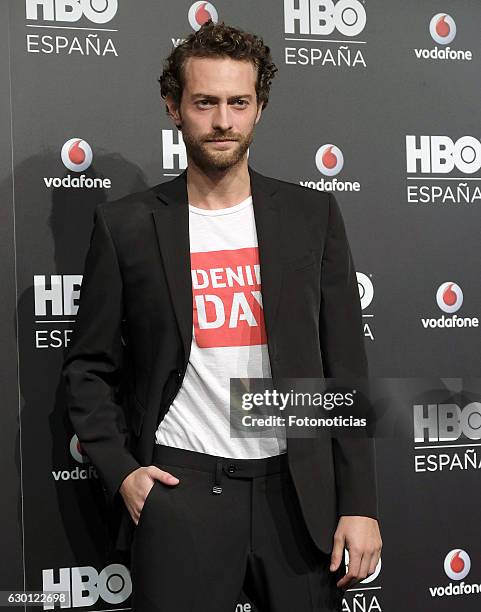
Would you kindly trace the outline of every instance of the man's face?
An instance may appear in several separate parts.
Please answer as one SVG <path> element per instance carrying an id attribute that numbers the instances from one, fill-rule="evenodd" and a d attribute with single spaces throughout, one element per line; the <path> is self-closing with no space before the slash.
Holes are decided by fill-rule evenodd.
<path id="1" fill-rule="evenodd" d="M 184 87 L 180 106 L 177 110 L 172 106 L 171 101 L 167 100 L 172 116 L 181 129 L 187 152 L 196 165 L 206 171 L 229 169 L 244 157 L 253 139 L 254 128 L 261 115 L 262 107 L 257 105 L 255 88 L 256 80 L 256 68 L 252 62 L 235 60 L 228 58 L 194 58 L 187 59 L 184 68 Z"/>

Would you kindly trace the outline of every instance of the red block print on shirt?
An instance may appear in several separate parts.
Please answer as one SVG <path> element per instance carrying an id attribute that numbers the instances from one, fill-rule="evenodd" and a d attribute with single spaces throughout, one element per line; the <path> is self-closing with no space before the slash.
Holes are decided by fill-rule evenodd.
<path id="1" fill-rule="evenodd" d="M 195 340 L 200 348 L 266 344 L 266 335 L 262 303 L 260 269 L 258 254 L 258 246 L 238 249 L 191 253 L 192 284 L 193 294 L 193 319 Z"/>

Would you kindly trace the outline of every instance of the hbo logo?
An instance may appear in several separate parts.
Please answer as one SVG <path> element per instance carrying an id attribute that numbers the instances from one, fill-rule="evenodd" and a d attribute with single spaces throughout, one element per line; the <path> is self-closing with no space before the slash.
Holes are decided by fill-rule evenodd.
<path id="1" fill-rule="evenodd" d="M 449 137 L 443 135 L 433 136 L 421 135 L 418 141 L 415 135 L 406 135 L 406 152 L 407 172 L 417 172 L 420 165 L 420 173 L 448 173 L 456 168 L 463 173 L 470 174 L 478 171 L 481 166 L 481 144 L 479 140 L 471 136 L 464 136 L 454 141 Z"/>
<path id="2" fill-rule="evenodd" d="M 339 0 L 336 4 L 331 0 L 284 0 L 285 33 L 296 33 L 316 35 L 330 35 L 335 29 L 345 36 L 356 36 L 363 30 L 366 24 L 366 11 L 359 0 Z"/>
<path id="3" fill-rule="evenodd" d="M 67 568 L 58 568 L 59 579 L 55 581 L 53 569 L 43 570 L 43 591 L 62 591 L 70 594 L 70 608 L 87 607 L 95 605 L 99 598 L 110 605 L 122 604 L 132 594 L 132 585 L 130 573 L 124 565 L 118 564 L 109 564 L 99 574 L 96 569 L 90 566 Z M 44 603 L 44 609 L 54 609 L 54 603 Z"/>
<path id="4" fill-rule="evenodd" d="M 413 406 L 414 428 L 414 437 L 416 443 L 420 442 L 457 441 L 463 433 L 466 438 L 473 440 L 481 440 L 481 403 L 477 402 L 468 403 L 462 410 L 457 404 L 429 404 L 425 406 L 421 404 Z"/>
<path id="5" fill-rule="evenodd" d="M 103 24 L 109 22 L 116 14 L 118 6 L 118 0 L 26 0 L 26 18 L 36 20 L 70 22 L 77 22 L 84 16 L 89 20 L 97 24 Z M 42 15 L 39 17 L 39 11 Z"/>

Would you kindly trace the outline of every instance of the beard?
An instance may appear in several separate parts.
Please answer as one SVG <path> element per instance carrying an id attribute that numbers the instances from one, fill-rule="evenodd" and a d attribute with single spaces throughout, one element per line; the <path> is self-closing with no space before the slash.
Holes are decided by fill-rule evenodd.
<path id="1" fill-rule="evenodd" d="M 206 135 L 201 137 L 195 136 L 184 127 L 180 126 L 182 133 L 183 139 L 187 152 L 196 165 L 205 172 L 220 171 L 225 171 L 234 166 L 242 160 L 246 154 L 249 147 L 253 140 L 254 125 L 247 134 L 233 134 L 229 132 L 218 132 Z M 216 139 L 231 139 L 236 141 L 227 149 L 215 149 L 213 145 L 207 141 Z"/>

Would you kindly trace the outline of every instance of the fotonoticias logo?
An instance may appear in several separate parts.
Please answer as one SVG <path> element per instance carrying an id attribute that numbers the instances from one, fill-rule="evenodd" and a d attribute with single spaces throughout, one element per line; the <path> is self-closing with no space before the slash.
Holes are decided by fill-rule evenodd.
<path id="1" fill-rule="evenodd" d="M 436 300 L 440 309 L 447 313 L 453 313 L 459 310 L 463 302 L 463 293 L 459 285 L 453 282 L 444 282 L 439 287 L 436 294 Z"/>
<path id="2" fill-rule="evenodd" d="M 72 138 L 63 145 L 61 153 L 61 158 L 64 165 L 70 170 L 77 172 L 81 172 L 87 169 L 92 164 L 93 154 L 91 147 L 85 140 L 77 138 Z"/>
<path id="3" fill-rule="evenodd" d="M 443 13 L 438 13 L 431 18 L 429 29 L 431 36 L 436 43 L 445 45 L 450 43 L 455 38 L 456 32 L 456 23 L 450 15 Z"/>
<path id="4" fill-rule="evenodd" d="M 198 31 L 204 23 L 211 19 L 216 24 L 218 20 L 218 14 L 216 8 L 210 2 L 198 1 L 191 5 L 188 15 L 188 19 L 191 26 L 195 31 Z"/>

